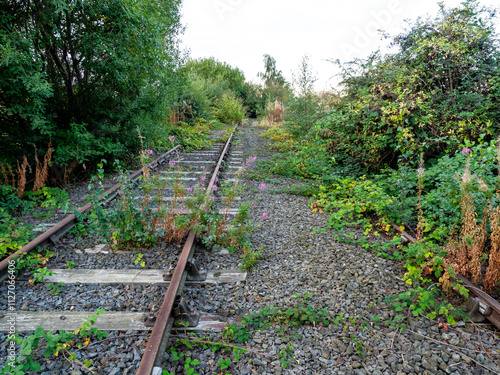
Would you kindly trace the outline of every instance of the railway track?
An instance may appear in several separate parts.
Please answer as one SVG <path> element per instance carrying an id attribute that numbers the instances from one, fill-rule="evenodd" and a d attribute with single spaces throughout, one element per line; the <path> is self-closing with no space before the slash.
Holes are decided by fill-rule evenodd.
<path id="1" fill-rule="evenodd" d="M 32 275 L 18 275 L 12 279 L 9 269 L 17 255 L 3 261 L 0 272 L 5 280 L 0 287 L 5 295 L 14 289 L 16 302 L 10 305 L 6 299 L 0 315 L 0 335 L 3 343 L 13 329 L 23 337 L 41 326 L 45 331 L 76 330 L 99 308 L 107 310 L 96 318 L 95 327 L 109 333 L 108 338 L 102 339 L 102 344 L 89 345 L 86 354 L 79 347 L 75 362 L 50 360 L 44 363 L 41 353 L 34 353 L 41 365 L 39 372 L 43 374 L 75 374 L 92 371 L 98 374 L 145 374 L 158 373 L 157 365 L 161 362 L 175 317 L 181 316 L 188 317 L 189 323 L 198 330 L 220 330 L 227 325 L 227 318 L 208 313 L 194 311 L 195 303 L 186 299 L 182 288 L 202 284 L 241 283 L 247 275 L 236 267 L 222 264 L 218 269 L 204 269 L 204 250 L 198 242 L 194 231 L 189 231 L 180 252 L 180 244 L 161 244 L 155 248 L 140 250 L 148 265 L 143 268 L 136 266 L 137 255 L 128 251 L 112 251 L 105 245 L 91 240 L 84 244 L 75 243 L 62 236 L 77 223 L 76 215 L 70 215 L 21 249 L 21 254 L 45 247 L 54 254 L 47 264 L 46 275 L 40 283 L 31 283 Z M 189 191 L 200 185 L 205 189 L 205 194 L 212 196 L 222 181 L 235 182 L 237 169 L 243 164 L 242 150 L 234 146 L 234 132 L 225 144 L 217 144 L 211 149 L 182 154 L 177 146 L 150 163 L 171 189 L 170 179 L 174 179 Z M 169 188 L 154 193 L 163 195 L 161 201 L 175 201 L 175 194 Z M 113 198 L 120 192 L 118 183 L 101 196 L 100 200 Z M 101 357 L 101 363 L 91 363 L 86 370 L 84 360 Z M 139 182 L 143 170 L 131 174 L 130 179 Z M 6 345 L 0 348 L 0 361 L 6 361 Z M 80 213 L 88 212 L 91 208 L 89 204 L 78 209 Z M 172 177 L 173 166 L 183 168 Z M 230 216 L 235 211 L 226 209 L 224 213 Z M 50 293 L 47 289 L 47 285 L 53 285 Z M 178 211 L 188 211 L 178 206 Z M 64 263 L 75 267 L 63 267 Z"/>

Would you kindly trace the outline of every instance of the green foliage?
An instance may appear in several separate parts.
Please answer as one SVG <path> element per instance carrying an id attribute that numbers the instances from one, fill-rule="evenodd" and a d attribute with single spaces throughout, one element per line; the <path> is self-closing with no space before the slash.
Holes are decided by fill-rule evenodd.
<path id="1" fill-rule="evenodd" d="M 249 84 L 245 83 L 245 77 L 241 71 L 213 58 L 206 58 L 194 60 L 188 60 L 179 72 L 186 78 L 185 85 L 179 96 L 178 106 L 187 122 L 191 123 L 198 118 L 208 120 L 215 118 L 226 124 L 233 124 L 240 121 L 245 115 L 243 104 L 249 104 L 255 112 L 259 106 L 258 93 L 258 88 Z"/>
<path id="2" fill-rule="evenodd" d="M 493 97 L 498 94 L 499 54 L 490 12 L 481 8 L 476 1 L 466 1 L 457 8 L 447 9 L 442 4 L 440 15 L 434 19 L 419 19 L 410 25 L 408 30 L 393 38 L 393 45 L 399 49 L 395 54 L 385 56 L 375 53 L 365 61 L 356 61 L 343 66 L 343 83 L 346 94 L 329 113 L 326 118 L 318 122 L 317 129 L 328 130 L 331 151 L 342 165 L 356 164 L 371 170 L 378 170 L 387 165 L 394 167 L 398 156 L 409 151 L 416 153 L 420 150 L 426 151 L 426 158 L 436 156 L 445 150 L 453 151 L 466 139 L 478 139 L 481 134 L 495 135 L 498 131 L 499 118 L 498 103 L 494 104 Z"/>
<path id="3" fill-rule="evenodd" d="M 186 201 L 187 206 L 192 212 L 192 217 L 191 222 L 195 222 L 194 229 L 197 234 L 201 235 L 202 241 L 208 248 L 217 245 L 225 247 L 231 251 L 242 250 L 243 263 L 241 267 L 247 270 L 253 268 L 261 257 L 263 249 L 262 248 L 256 251 L 252 250 L 252 245 L 249 240 L 250 235 L 256 228 L 255 224 L 248 220 L 250 208 L 250 204 L 246 202 L 241 202 L 238 207 L 238 210 L 233 220 L 229 221 L 228 215 L 228 211 L 242 191 L 242 186 L 237 184 L 230 184 L 214 191 L 220 191 L 223 204 L 222 215 L 218 210 L 215 200 L 215 196 L 207 196 L 205 191 L 199 190 L 195 191 L 192 197 Z"/>
<path id="4" fill-rule="evenodd" d="M 377 216 L 379 230 L 389 231 L 389 218 L 385 215 L 388 205 L 392 203 L 392 197 L 388 196 L 381 187 L 364 177 L 358 180 L 348 179 L 339 179 L 330 186 L 320 186 L 320 192 L 317 196 L 313 210 L 314 211 L 321 209 L 328 211 L 334 210 L 329 219 L 328 226 L 338 230 L 345 226 L 356 225 L 363 228 L 365 235 L 375 230 L 374 235 L 378 236 L 380 234 L 375 229 L 370 218 Z"/>
<path id="5" fill-rule="evenodd" d="M 274 103 L 274 101 L 284 102 L 289 97 L 291 93 L 290 85 L 286 81 L 283 76 L 281 71 L 276 68 L 276 60 L 271 56 L 267 54 L 263 55 L 265 71 L 257 74 L 264 82 L 264 87 L 262 91 L 263 100 L 264 104 L 270 103 Z"/>
<path id="6" fill-rule="evenodd" d="M 455 308 L 448 302 L 442 299 L 442 292 L 437 285 L 432 285 L 428 288 L 419 287 L 409 289 L 407 292 L 401 293 L 398 296 L 390 295 L 385 298 L 384 302 L 390 305 L 391 309 L 395 311 L 395 316 L 390 320 L 385 323 L 403 330 L 406 325 L 406 321 L 411 316 L 417 317 L 420 316 L 425 316 L 430 319 L 435 319 L 439 317 L 445 317 L 448 323 L 454 325 L 457 317 L 463 317 L 464 313 L 460 310 Z"/>
<path id="7" fill-rule="evenodd" d="M 11 186 L 7 185 L 0 185 L 0 210 L 4 210 L 7 214 L 12 215 L 17 212 L 22 211 L 25 206 L 25 204 L 23 200 L 17 197 L 17 189 Z"/>
<path id="8" fill-rule="evenodd" d="M 62 288 L 63 290 L 64 286 L 64 283 L 62 282 L 60 282 L 57 284 L 48 283 L 46 286 L 47 290 L 50 291 L 52 296 L 56 296 L 56 295 L 60 294 Z"/>
<path id="9" fill-rule="evenodd" d="M 245 114 L 240 100 L 232 95 L 224 93 L 216 103 L 215 117 L 220 121 L 226 124 L 233 125 L 239 122 L 244 118 Z"/>
<path id="10" fill-rule="evenodd" d="M 180 0 L 163 0 L 158 2 L 119 0 L 98 0 L 84 1 L 52 0 L 34 3 L 23 3 L 7 0 L 0 11 L 0 91 L 4 94 L 0 99 L 0 130 L 2 141 L 0 157 L 11 164 L 15 163 L 14 156 L 31 155 L 34 146 L 41 151 L 51 140 L 54 147 L 54 163 L 52 167 L 58 177 L 62 177 L 66 169 L 106 155 L 123 153 L 126 148 L 138 147 L 137 139 L 133 135 L 133 131 L 139 124 L 145 136 L 162 132 L 163 128 L 160 124 L 168 115 L 168 109 L 179 87 L 179 76 L 175 73 L 180 60 L 177 48 L 177 37 L 180 31 L 179 12 Z M 19 141 L 18 134 L 23 134 L 23 142 Z"/>
<path id="11" fill-rule="evenodd" d="M 31 230 L 30 226 L 24 224 L 17 218 L 13 217 L 4 209 L 0 207 L 0 259 L 4 259 L 11 254 L 20 249 L 27 244 L 30 238 Z"/>
<path id="12" fill-rule="evenodd" d="M 298 139 L 303 138 L 309 132 L 312 127 L 324 114 L 320 107 L 320 102 L 318 97 L 314 92 L 314 84 L 317 79 L 311 69 L 309 62 L 309 56 L 303 56 L 299 66 L 298 71 L 294 73 L 294 77 L 295 95 L 291 96 L 285 103 L 284 125 L 291 135 Z"/>
<path id="13" fill-rule="evenodd" d="M 453 155 L 445 155 L 432 163 L 425 171 L 424 193 L 421 198 L 421 203 L 425 218 L 424 231 L 430 239 L 442 244 L 453 229 L 457 229 L 462 221 L 460 203 L 461 196 L 460 183 L 467 159 L 470 164 L 471 183 L 469 190 L 474 199 L 475 212 L 481 212 L 491 198 L 495 207 L 498 203 L 495 196 L 495 192 L 500 186 L 498 178 L 497 153 L 495 141 L 474 145 L 468 142 L 465 144 L 473 151 L 467 156 L 458 151 Z M 398 171 L 390 171 L 388 176 L 380 179 L 378 183 L 391 195 L 398 197 L 387 208 L 386 212 L 390 212 L 393 220 L 416 227 L 417 179 L 416 167 L 411 167 L 408 162 L 401 165 Z"/>
<path id="14" fill-rule="evenodd" d="M 41 189 L 34 192 L 27 192 L 26 195 L 28 198 L 40 205 L 40 207 L 54 210 L 57 208 L 67 207 L 68 205 L 69 194 L 64 190 L 60 188 L 43 186 Z"/>
<path id="15" fill-rule="evenodd" d="M 234 340 L 241 344 L 247 341 L 250 337 L 250 330 L 263 330 L 268 328 L 273 324 L 282 324 L 290 327 L 295 328 L 305 325 L 313 325 L 322 324 L 327 326 L 331 323 L 329 314 L 326 308 L 319 309 L 307 300 L 313 295 L 307 294 L 303 297 L 295 294 L 296 302 L 291 306 L 284 306 L 276 308 L 269 306 L 264 307 L 263 309 L 255 313 L 242 317 L 241 324 L 232 323 L 224 330 L 224 337 Z"/>
<path id="16" fill-rule="evenodd" d="M 106 241 L 114 248 L 132 248 L 144 246 L 148 247 L 154 245 L 157 240 L 154 225 L 151 224 L 155 216 L 148 204 L 150 203 L 143 200 L 142 205 L 137 206 L 135 198 L 134 183 L 130 181 L 128 174 L 122 168 L 117 160 L 116 165 L 120 174 L 118 180 L 122 184 L 119 196 L 114 202 L 115 206 L 109 209 L 104 207 L 103 202 L 98 199 L 103 192 L 102 187 L 98 188 L 95 194 L 91 195 L 90 199 L 93 204 L 92 210 L 88 217 L 90 226 L 94 228 L 99 236 Z M 139 184 L 141 189 L 152 189 L 147 183 Z M 103 171 L 103 164 L 101 163 L 98 172 L 102 177 Z M 99 178 L 96 178 L 98 186 L 102 186 Z M 88 187 L 92 190 L 92 185 Z"/>
<path id="17" fill-rule="evenodd" d="M 90 367 L 91 362 L 86 359 L 84 364 L 79 362 L 74 354 L 70 352 L 70 348 L 74 346 L 77 339 L 86 339 L 85 345 L 88 345 L 89 339 L 95 336 L 100 340 L 108 335 L 93 326 L 98 316 L 105 310 L 99 309 L 84 322 L 82 323 L 81 327 L 73 332 L 65 332 L 61 330 L 55 335 L 51 330 L 45 333 L 42 327 L 37 327 L 32 335 L 20 339 L 17 334 L 7 341 L 15 341 L 20 347 L 17 356 L 13 362 L 9 362 L 3 369 L 0 369 L 0 374 L 9 374 L 22 375 L 30 371 L 37 372 L 41 370 L 41 364 L 35 360 L 35 356 L 39 357 L 39 352 L 43 351 L 43 357 L 48 359 L 54 356 L 56 357 L 63 352 L 68 354 L 68 360 L 86 368 Z M 82 347 L 83 343 L 79 343 L 77 347 Z"/>

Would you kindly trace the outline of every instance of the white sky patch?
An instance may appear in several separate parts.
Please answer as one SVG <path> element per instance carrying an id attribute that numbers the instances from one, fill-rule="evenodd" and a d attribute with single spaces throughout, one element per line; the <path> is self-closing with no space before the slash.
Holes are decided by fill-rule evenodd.
<path id="1" fill-rule="evenodd" d="M 402 32 L 406 25 L 405 20 L 414 20 L 418 17 L 429 14 L 433 17 L 438 14 L 439 7 L 436 0 L 421 0 L 417 1 L 401 0 L 359 0 L 343 1 L 311 0 L 307 2 L 294 0 L 184 0 L 182 10 L 182 23 L 187 27 L 182 39 L 181 48 L 189 49 L 191 58 L 213 57 L 243 71 L 247 80 L 259 82 L 257 73 L 264 70 L 263 55 L 268 54 L 275 58 L 277 65 L 287 80 L 292 81 L 292 71 L 296 71 L 302 56 L 308 53 L 312 70 L 318 74 L 317 90 L 329 89 L 339 79 L 334 77 L 340 71 L 329 59 L 346 62 L 356 58 L 364 58 L 377 49 L 384 49 L 388 44 L 388 40 L 383 40 L 377 29 L 381 29 L 392 35 Z M 460 5 L 461 0 L 444 0 L 447 7 Z M 483 0 L 481 4 L 487 6 L 496 6 L 496 0 Z"/>

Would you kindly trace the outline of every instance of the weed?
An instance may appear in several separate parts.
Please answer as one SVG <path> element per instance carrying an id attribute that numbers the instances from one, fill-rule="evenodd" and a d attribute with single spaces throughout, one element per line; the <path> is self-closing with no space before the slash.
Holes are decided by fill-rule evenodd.
<path id="1" fill-rule="evenodd" d="M 6 211 L 2 208 L 0 208 L 0 259 L 2 259 L 17 251 L 27 244 L 30 238 L 31 231 L 31 227 L 22 223 L 19 219 L 13 217 Z"/>
<path id="2" fill-rule="evenodd" d="M 78 361 L 75 354 L 69 351 L 73 347 L 80 348 L 85 345 L 88 345 L 90 338 L 95 337 L 100 340 L 108 334 L 93 326 L 98 316 L 105 311 L 100 308 L 86 320 L 77 330 L 70 332 L 59 331 L 56 335 L 51 331 L 44 333 L 43 327 L 37 327 L 33 335 L 28 336 L 22 339 L 16 334 L 7 339 L 8 342 L 13 341 L 21 346 L 16 357 L 12 360 L 9 360 L 6 366 L 0 370 L 0 374 L 10 374 L 23 375 L 29 371 L 33 371 L 37 372 L 41 371 L 41 364 L 35 361 L 35 355 L 39 352 L 43 350 L 43 357 L 48 358 L 64 353 L 69 356 L 63 355 L 69 362 L 74 363 L 84 368 L 90 369 L 92 364 L 89 360 L 85 359 L 84 364 Z M 79 340 L 79 344 L 74 344 Z"/>
<path id="3" fill-rule="evenodd" d="M 56 295 L 60 294 L 62 288 L 63 290 L 64 286 L 64 283 L 62 282 L 57 283 L 59 284 L 54 284 L 50 283 L 46 285 L 47 290 L 50 291 L 52 296 L 56 296 Z"/>
<path id="4" fill-rule="evenodd" d="M 141 260 L 143 259 L 143 255 L 144 254 L 140 253 L 139 254 L 138 253 L 134 262 L 135 265 L 136 263 L 136 265 L 140 263 L 141 267 L 145 268 L 145 261 Z"/>

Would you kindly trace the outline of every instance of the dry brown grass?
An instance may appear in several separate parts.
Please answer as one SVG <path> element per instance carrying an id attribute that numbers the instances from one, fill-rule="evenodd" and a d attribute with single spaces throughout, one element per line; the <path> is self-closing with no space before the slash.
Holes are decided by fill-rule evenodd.
<path id="1" fill-rule="evenodd" d="M 270 122 L 278 123 L 283 121 L 283 116 L 285 112 L 285 109 L 282 103 L 277 100 L 276 99 L 274 103 L 268 103 L 267 108 L 266 106 L 267 118 Z"/>
<path id="2" fill-rule="evenodd" d="M 194 118 L 193 110 L 192 112 L 192 107 L 189 105 L 184 101 L 182 106 L 176 106 L 172 108 L 171 108 L 169 116 L 168 122 L 174 125 L 180 122 L 185 122 L 188 114 L 189 115 Z"/>
<path id="3" fill-rule="evenodd" d="M 52 152 L 53 150 L 51 145 L 49 142 L 48 150 L 46 154 L 44 155 L 43 164 L 38 159 L 37 155 L 35 155 L 36 162 L 35 183 L 34 181 L 33 192 L 41 189 L 45 184 L 47 180 L 48 176 L 48 172 L 52 156 Z"/>
<path id="4" fill-rule="evenodd" d="M 424 221 L 423 212 L 421 204 L 421 198 L 422 194 L 425 175 L 425 170 L 424 166 L 423 153 L 421 153 L 419 163 L 418 173 L 417 192 L 418 201 L 417 204 L 418 213 L 417 236 L 417 241 L 420 242 L 423 237 Z"/>
<path id="5" fill-rule="evenodd" d="M 483 213 L 483 220 L 478 224 L 478 216 L 474 209 L 473 198 L 468 192 L 463 191 L 461 200 L 462 216 L 463 221 L 459 237 L 455 237 L 450 240 L 445 247 L 448 253 L 447 263 L 452 265 L 456 272 L 471 278 L 473 282 L 478 283 L 481 281 L 481 267 L 484 261 L 483 256 L 487 239 L 487 232 L 486 228 L 488 216 L 488 208 Z"/>
<path id="6" fill-rule="evenodd" d="M 459 236 L 453 236 L 444 247 L 447 252 L 446 267 L 452 265 L 454 272 L 470 278 L 476 285 L 482 281 L 485 291 L 491 292 L 500 281 L 500 207 L 493 207 L 492 201 L 483 209 L 481 220 L 478 220 L 479 216 L 474 207 L 474 199 L 468 188 L 473 183 L 478 183 L 480 190 L 487 192 L 488 188 L 484 182 L 476 177 L 471 175 L 469 162 L 467 162 L 461 180 L 461 187 L 462 193 L 461 202 L 462 224 Z M 488 266 L 484 275 L 483 270 L 484 261 L 489 258 Z M 488 223 L 491 231 L 488 239 Z M 497 199 L 500 199 L 500 194 L 497 190 Z M 489 256 L 487 246 L 490 243 Z M 500 147 L 499 149 L 499 165 L 500 163 Z"/>
<path id="7" fill-rule="evenodd" d="M 2 174 L 4 178 L 4 184 L 6 185 L 10 185 L 14 187 L 16 186 L 16 181 L 15 174 L 11 166 L 7 164 L 0 163 L 0 168 L 2 172 Z"/>
<path id="8" fill-rule="evenodd" d="M 29 165 L 26 156 L 23 156 L 23 161 L 21 165 L 20 166 L 18 161 L 17 166 L 17 196 L 20 198 L 24 196 L 26 183 L 26 169 Z"/>
<path id="9" fill-rule="evenodd" d="M 486 272 L 484 280 L 484 288 L 486 292 L 490 292 L 493 290 L 500 280 L 500 208 L 498 205 L 495 209 L 491 206 L 489 212 L 491 232 L 490 238 L 491 246 L 489 257 L 489 263 Z M 498 193 L 497 195 L 497 199 L 500 198 Z"/>

